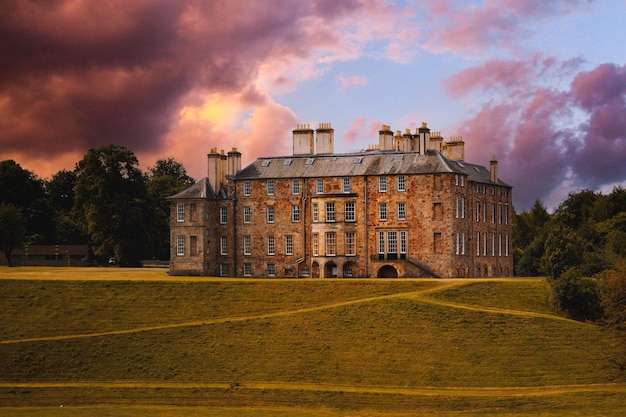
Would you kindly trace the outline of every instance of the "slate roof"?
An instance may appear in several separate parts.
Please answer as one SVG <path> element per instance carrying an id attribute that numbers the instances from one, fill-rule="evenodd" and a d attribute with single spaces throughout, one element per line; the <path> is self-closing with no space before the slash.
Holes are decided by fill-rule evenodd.
<path id="1" fill-rule="evenodd" d="M 191 186 L 179 193 L 168 197 L 168 199 L 204 199 L 206 198 L 211 199 L 215 199 L 215 194 L 212 189 L 210 185 L 207 177 L 201 179 Z"/>
<path id="2" fill-rule="evenodd" d="M 409 174 L 455 173 L 467 175 L 469 181 L 491 184 L 490 171 L 483 166 L 473 164 L 462 161 L 452 161 L 444 157 L 439 151 L 429 150 L 425 156 L 415 152 L 375 151 L 344 154 L 312 155 L 301 155 L 259 158 L 235 175 L 235 180 L 256 179 L 306 178 L 366 176 Z M 511 187 L 504 182 L 498 179 L 498 185 Z"/>

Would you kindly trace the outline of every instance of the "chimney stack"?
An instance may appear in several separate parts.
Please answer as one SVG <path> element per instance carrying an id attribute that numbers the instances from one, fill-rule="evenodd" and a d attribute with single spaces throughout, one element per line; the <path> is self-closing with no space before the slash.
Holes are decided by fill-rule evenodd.
<path id="1" fill-rule="evenodd" d="M 389 125 L 382 125 L 382 129 L 379 132 L 379 150 L 393 150 L 393 132 Z"/>
<path id="2" fill-rule="evenodd" d="M 498 182 L 497 165 L 498 163 L 494 155 L 491 160 L 490 163 L 490 178 L 493 183 L 497 183 Z"/>
<path id="3" fill-rule="evenodd" d="M 420 155 L 425 155 L 429 145 L 430 145 L 430 130 L 427 126 L 427 122 L 422 122 L 422 127 L 418 128 L 419 140 L 419 149 L 416 149 Z"/>
<path id="4" fill-rule="evenodd" d="M 237 148 L 232 148 L 232 150 L 228 152 L 227 157 L 227 166 L 228 164 L 227 173 L 228 176 L 233 176 L 237 174 L 241 169 L 241 153 L 237 151 Z"/>
<path id="5" fill-rule="evenodd" d="M 211 187 L 214 193 L 218 193 L 224 181 L 226 173 L 226 156 L 221 153 L 221 154 L 217 152 L 217 148 L 211 148 L 211 152 L 207 156 L 208 167 L 207 176 Z"/>
<path id="6" fill-rule="evenodd" d="M 316 154 L 333 154 L 334 150 L 334 129 L 332 129 L 330 123 L 320 123 L 319 127 L 316 131 Z"/>
<path id="7" fill-rule="evenodd" d="M 308 124 L 298 124 L 296 129 L 292 131 L 293 135 L 293 155 L 310 155 L 314 154 L 314 131 L 310 128 Z"/>

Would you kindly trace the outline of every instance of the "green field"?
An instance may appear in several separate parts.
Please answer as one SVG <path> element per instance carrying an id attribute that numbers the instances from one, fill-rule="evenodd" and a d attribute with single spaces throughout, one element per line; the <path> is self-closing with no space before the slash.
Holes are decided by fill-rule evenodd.
<path id="1" fill-rule="evenodd" d="M 436 415 L 441 416 L 617 416 L 626 414 L 626 375 L 613 363 L 623 355 L 623 342 L 599 326 L 566 320 L 550 310 L 547 285 L 542 279 L 497 279 L 385 280 L 381 279 L 287 280 L 192 278 L 168 277 L 164 270 L 105 268 L 0 268 L 0 415 L 5 416 L 261 416 L 293 416 L 300 417 Z"/>

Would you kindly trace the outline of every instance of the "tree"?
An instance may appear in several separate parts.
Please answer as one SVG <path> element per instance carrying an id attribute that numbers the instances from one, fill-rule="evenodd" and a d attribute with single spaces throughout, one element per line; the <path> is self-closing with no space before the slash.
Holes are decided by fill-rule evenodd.
<path id="1" fill-rule="evenodd" d="M 604 310 L 607 323 L 611 326 L 623 326 L 626 322 L 626 260 L 622 259 L 614 269 L 604 271 L 598 275 L 600 286 L 600 291 L 601 303 Z"/>
<path id="2" fill-rule="evenodd" d="M 150 174 L 148 177 L 148 193 L 152 199 L 156 209 L 156 220 L 159 238 L 154 250 L 154 257 L 158 259 L 169 259 L 170 254 L 169 233 L 169 226 L 170 206 L 167 198 L 177 193 L 194 184 L 195 180 L 187 175 L 186 170 L 181 163 L 172 158 L 158 160 L 154 168 L 150 168 Z"/>
<path id="3" fill-rule="evenodd" d="M 77 165 L 77 177 L 73 213 L 95 249 L 94 253 L 104 259 L 115 257 L 121 266 L 140 266 L 142 257 L 151 252 L 156 238 L 153 207 L 149 203 L 145 178 L 138 166 L 138 161 L 133 152 L 119 145 L 107 145 L 91 149 Z"/>
<path id="4" fill-rule="evenodd" d="M 7 261 L 9 267 L 13 266 L 11 258 L 12 251 L 23 242 L 25 231 L 25 225 L 19 208 L 12 204 L 0 203 L 0 250 L 5 254 Z"/>

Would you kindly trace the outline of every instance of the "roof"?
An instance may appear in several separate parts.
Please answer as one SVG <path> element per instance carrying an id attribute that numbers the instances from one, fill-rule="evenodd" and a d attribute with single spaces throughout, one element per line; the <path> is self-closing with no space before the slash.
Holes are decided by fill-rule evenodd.
<path id="1" fill-rule="evenodd" d="M 215 195 L 210 185 L 207 177 L 205 177 L 196 182 L 195 184 L 178 193 L 166 198 L 171 199 L 194 199 L 215 198 Z"/>
<path id="2" fill-rule="evenodd" d="M 374 151 L 344 154 L 312 155 L 301 155 L 259 158 L 236 174 L 234 180 L 257 179 L 306 178 L 393 175 L 408 174 L 458 173 L 464 175 L 471 181 L 491 184 L 490 171 L 485 167 L 460 161 L 451 161 L 435 150 L 429 150 L 425 156 L 416 152 Z M 498 185 L 509 186 L 502 181 L 498 180 Z"/>

